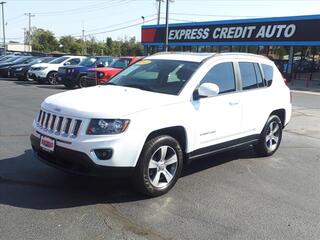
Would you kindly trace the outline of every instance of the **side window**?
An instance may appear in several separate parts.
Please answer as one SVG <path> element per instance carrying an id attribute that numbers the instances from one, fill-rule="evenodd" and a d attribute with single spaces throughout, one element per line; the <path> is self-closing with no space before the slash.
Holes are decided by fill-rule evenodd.
<path id="1" fill-rule="evenodd" d="M 78 58 L 74 58 L 69 60 L 71 66 L 72 65 L 76 65 L 80 63 L 80 59 Z"/>
<path id="2" fill-rule="evenodd" d="M 221 94 L 231 92 L 236 90 L 235 77 L 234 71 L 233 64 L 232 62 L 228 62 L 224 63 L 221 63 L 216 65 L 210 70 L 208 72 L 202 80 L 200 84 L 209 82 L 218 85 L 219 89 L 219 94 Z"/>
<path id="3" fill-rule="evenodd" d="M 259 87 L 264 87 L 264 82 L 263 80 L 261 71 L 258 63 L 254 63 L 255 70 L 258 86 Z"/>
<path id="4" fill-rule="evenodd" d="M 254 64 L 255 63 L 245 62 L 239 62 L 239 66 L 241 75 L 242 85 L 242 89 L 245 90 L 253 89 L 258 88 L 258 84 L 257 80 L 256 71 Z"/>
<path id="5" fill-rule="evenodd" d="M 273 67 L 269 65 L 265 64 L 262 64 L 262 68 L 263 70 L 264 76 L 267 86 L 271 86 L 273 79 Z"/>

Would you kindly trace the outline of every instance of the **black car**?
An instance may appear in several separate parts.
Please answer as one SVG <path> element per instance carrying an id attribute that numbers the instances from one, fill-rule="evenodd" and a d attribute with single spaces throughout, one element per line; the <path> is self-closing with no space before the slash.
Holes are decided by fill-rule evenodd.
<path id="1" fill-rule="evenodd" d="M 26 64 L 29 63 L 34 60 L 34 57 L 32 56 L 22 56 L 13 61 L 0 63 L 0 77 L 9 77 L 9 72 L 8 72 L 10 67 L 14 65 L 22 64 Z"/>
<path id="2" fill-rule="evenodd" d="M 20 64 L 11 66 L 8 71 L 9 73 L 9 77 L 15 77 L 19 79 L 17 80 L 28 80 L 28 71 L 32 65 L 40 63 L 47 63 L 56 58 L 54 57 L 40 57 L 42 58 L 37 58 L 30 62 L 25 64 Z"/>

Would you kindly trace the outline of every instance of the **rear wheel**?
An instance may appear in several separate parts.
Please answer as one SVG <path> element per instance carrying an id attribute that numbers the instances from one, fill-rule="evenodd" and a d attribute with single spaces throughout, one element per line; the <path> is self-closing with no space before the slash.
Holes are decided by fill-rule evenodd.
<path id="1" fill-rule="evenodd" d="M 80 76 L 78 82 L 78 86 L 81 88 L 87 87 L 86 77 L 84 76 Z"/>
<path id="2" fill-rule="evenodd" d="M 183 154 L 180 145 L 177 140 L 169 136 L 164 135 L 148 140 L 145 145 L 140 156 L 139 160 L 134 177 L 134 181 L 138 189 L 143 193 L 150 196 L 159 196 L 169 191 L 175 184 L 180 176 L 183 164 Z"/>
<path id="3" fill-rule="evenodd" d="M 50 85 L 57 85 L 58 83 L 56 78 L 57 72 L 49 72 L 47 76 L 47 80 Z"/>
<path id="4" fill-rule="evenodd" d="M 277 150 L 278 149 L 282 139 L 282 133 L 283 125 L 280 119 L 277 115 L 273 115 L 269 117 L 269 118 L 260 136 L 260 138 L 259 142 L 255 147 L 256 152 L 261 156 L 270 156 L 274 154 Z"/>

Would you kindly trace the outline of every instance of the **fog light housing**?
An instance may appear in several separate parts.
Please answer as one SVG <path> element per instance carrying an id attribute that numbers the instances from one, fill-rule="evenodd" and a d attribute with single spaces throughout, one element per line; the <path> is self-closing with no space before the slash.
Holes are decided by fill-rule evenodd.
<path id="1" fill-rule="evenodd" d="M 112 149 L 95 149 L 94 152 L 98 159 L 101 160 L 107 160 L 111 159 L 113 153 Z"/>

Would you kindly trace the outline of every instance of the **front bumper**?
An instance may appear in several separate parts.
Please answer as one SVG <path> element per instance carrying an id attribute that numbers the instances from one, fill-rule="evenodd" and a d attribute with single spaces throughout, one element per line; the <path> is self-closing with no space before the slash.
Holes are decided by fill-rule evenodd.
<path id="1" fill-rule="evenodd" d="M 56 76 L 57 82 L 61 83 L 59 84 L 63 84 L 76 85 L 77 83 L 77 76 L 73 75 L 74 74 L 70 75 L 69 75 L 61 73 L 58 72 Z"/>
<path id="2" fill-rule="evenodd" d="M 28 71 L 28 76 L 29 78 L 34 80 L 37 81 L 45 81 L 47 76 L 47 73 L 43 71 Z"/>
<path id="3" fill-rule="evenodd" d="M 48 165 L 63 171 L 76 174 L 92 176 L 117 177 L 127 177 L 132 175 L 135 167 L 116 167 L 104 166 L 98 165 L 93 162 L 88 155 L 82 152 L 77 151 L 65 148 L 60 146 L 56 146 L 54 152 L 52 153 L 47 152 L 41 149 L 40 144 L 40 139 L 34 135 L 32 133 L 30 137 L 32 147 L 36 154 L 40 160 Z"/>

